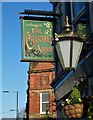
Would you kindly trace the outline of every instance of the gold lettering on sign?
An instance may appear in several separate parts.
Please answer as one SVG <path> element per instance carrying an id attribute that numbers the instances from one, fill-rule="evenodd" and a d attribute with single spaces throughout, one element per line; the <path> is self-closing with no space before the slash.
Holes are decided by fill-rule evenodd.
<path id="1" fill-rule="evenodd" d="M 33 28 L 31 29 L 32 33 L 33 34 L 41 34 L 41 29 L 37 28 Z"/>
<path id="2" fill-rule="evenodd" d="M 36 51 L 40 51 L 41 55 L 42 54 L 46 52 L 53 52 L 53 48 L 51 47 L 44 46 L 40 47 L 38 43 L 39 42 L 44 42 L 51 43 L 51 41 L 52 37 L 50 36 L 32 36 L 31 37 L 30 32 L 26 32 L 26 45 L 27 49 L 32 50 L 35 45 L 36 47 Z M 28 45 L 28 41 L 30 41 L 30 45 Z"/>
<path id="3" fill-rule="evenodd" d="M 44 35 L 40 36 L 32 36 L 31 37 L 30 32 L 26 32 L 26 39 L 30 40 L 32 44 L 33 43 L 34 44 L 40 42 L 47 42 L 51 43 L 52 39 L 52 36 L 42 36 Z M 39 32 L 40 32 L 40 31 L 39 30 Z"/>
<path id="4" fill-rule="evenodd" d="M 48 31 L 50 30 L 49 27 L 46 26 L 47 29 L 48 27 L 48 30 L 45 29 L 45 30 L 38 28 L 43 26 L 43 24 L 40 24 L 36 25 L 38 24 L 29 23 L 25 25 L 27 26 L 27 28 L 28 26 L 30 31 L 27 31 L 25 35 L 25 38 L 26 42 L 25 40 L 26 48 L 26 49 L 31 50 L 31 53 L 35 53 L 35 56 L 37 54 L 42 55 L 46 52 L 48 53 L 45 53 L 49 55 L 47 56 L 51 55 L 49 53 L 54 51 L 52 50 L 54 50 L 52 46 L 50 45 L 52 41 L 52 36 L 50 31 L 48 35 Z M 46 33 L 47 31 L 47 35 Z"/>
<path id="5" fill-rule="evenodd" d="M 37 24 L 29 23 L 31 24 L 26 24 L 27 28 L 29 25 L 29 27 L 33 27 L 37 28 L 42 26 L 42 24 Z"/>

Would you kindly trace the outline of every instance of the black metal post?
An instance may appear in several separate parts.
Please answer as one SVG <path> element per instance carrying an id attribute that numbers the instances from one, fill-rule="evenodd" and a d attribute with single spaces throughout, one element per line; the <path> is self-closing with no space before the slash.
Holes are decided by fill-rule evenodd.
<path id="1" fill-rule="evenodd" d="M 18 113 L 19 115 L 18 106 L 18 91 L 15 93 L 17 94 L 16 99 L 16 116 L 17 120 L 18 120 Z"/>
<path id="2" fill-rule="evenodd" d="M 11 92 L 16 93 L 16 119 L 18 120 L 18 116 L 19 118 L 18 113 L 19 115 L 18 106 L 18 91 L 10 91 L 6 90 L 2 92 L 7 93 Z"/>

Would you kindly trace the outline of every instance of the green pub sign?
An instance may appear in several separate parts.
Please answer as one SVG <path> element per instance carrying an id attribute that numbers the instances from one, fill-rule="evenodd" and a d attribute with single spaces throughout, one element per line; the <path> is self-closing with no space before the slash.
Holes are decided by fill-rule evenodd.
<path id="1" fill-rule="evenodd" d="M 21 17 L 22 31 L 22 61 L 54 61 L 54 47 L 51 45 L 53 37 L 53 22 L 51 21 L 43 20 L 45 21 L 35 20 L 26 20 L 22 18 Z"/>

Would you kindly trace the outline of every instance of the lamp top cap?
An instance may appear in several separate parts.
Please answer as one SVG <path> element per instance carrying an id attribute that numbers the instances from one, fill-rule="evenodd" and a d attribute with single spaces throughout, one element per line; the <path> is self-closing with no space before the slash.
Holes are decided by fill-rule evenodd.
<path id="1" fill-rule="evenodd" d="M 69 24 L 69 19 L 68 15 L 66 15 L 65 24 L 65 25 L 62 32 L 59 34 L 55 33 L 55 40 L 58 41 L 59 41 L 59 38 L 68 38 L 66 37 L 71 38 L 75 38 L 80 40 L 85 41 L 85 40 L 84 36 L 82 36 L 79 34 L 73 31 L 72 28 L 71 24 Z"/>

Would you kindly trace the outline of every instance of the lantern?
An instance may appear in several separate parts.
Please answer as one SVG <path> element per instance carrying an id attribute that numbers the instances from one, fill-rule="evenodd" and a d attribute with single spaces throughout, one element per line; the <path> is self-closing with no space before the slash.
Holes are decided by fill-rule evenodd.
<path id="1" fill-rule="evenodd" d="M 55 39 L 54 41 L 56 50 L 60 61 L 63 68 L 63 69 L 70 70 L 75 69 L 78 63 L 79 57 L 80 59 L 80 55 L 83 45 L 83 37 L 79 35 L 75 32 L 72 31 L 72 28 L 68 21 L 69 21 L 69 19 L 67 15 L 66 18 L 66 22 L 63 32 L 59 34 L 55 33 Z"/>

